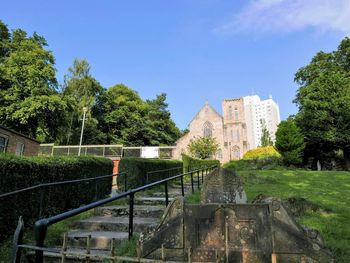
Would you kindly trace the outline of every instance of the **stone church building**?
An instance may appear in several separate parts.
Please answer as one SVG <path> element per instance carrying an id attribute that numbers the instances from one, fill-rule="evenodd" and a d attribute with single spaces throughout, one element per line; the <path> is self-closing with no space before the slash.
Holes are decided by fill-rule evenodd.
<path id="1" fill-rule="evenodd" d="M 261 125 L 261 123 L 267 123 L 266 127 L 274 140 L 274 134 L 277 128 L 279 121 L 279 114 L 278 105 L 270 99 L 263 101 L 264 105 L 268 102 L 268 106 L 265 106 L 267 114 L 260 115 L 260 97 L 258 100 L 259 103 L 251 104 L 251 98 L 257 99 L 259 96 L 251 96 L 234 99 L 224 99 L 222 102 L 222 109 L 223 115 L 219 114 L 207 101 L 188 125 L 189 132 L 179 139 L 176 144 L 176 148 L 173 152 L 173 158 L 180 159 L 182 153 L 188 153 L 187 146 L 193 139 L 200 137 L 214 137 L 219 145 L 220 150 L 216 154 L 215 159 L 219 160 L 223 163 L 233 160 L 241 159 L 245 153 L 249 150 L 257 147 L 254 136 L 257 125 Z M 270 114 L 273 118 L 269 118 Z"/>

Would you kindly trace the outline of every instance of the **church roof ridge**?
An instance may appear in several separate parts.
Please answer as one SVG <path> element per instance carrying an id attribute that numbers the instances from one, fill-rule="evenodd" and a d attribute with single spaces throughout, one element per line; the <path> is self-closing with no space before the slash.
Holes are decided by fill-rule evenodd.
<path id="1" fill-rule="evenodd" d="M 196 114 L 191 120 L 188 125 L 189 127 L 190 125 L 193 121 L 195 119 L 205 106 L 209 106 L 219 117 L 223 119 L 222 115 L 217 112 L 214 107 L 209 104 L 208 100 L 206 100 L 205 103 Z"/>

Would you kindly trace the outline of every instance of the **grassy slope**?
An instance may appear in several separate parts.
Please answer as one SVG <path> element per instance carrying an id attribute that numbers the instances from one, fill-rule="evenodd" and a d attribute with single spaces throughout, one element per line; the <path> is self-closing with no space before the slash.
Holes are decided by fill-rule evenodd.
<path id="1" fill-rule="evenodd" d="M 350 262 L 350 172 L 324 172 L 296 170 L 268 170 L 256 171 L 239 171 L 238 174 L 243 178 L 244 188 L 250 201 L 256 196 L 261 193 L 270 196 L 279 197 L 284 199 L 291 197 L 301 197 L 314 204 L 319 209 L 309 209 L 297 220 L 303 225 L 314 228 L 320 231 L 327 245 L 332 251 L 336 257 L 336 261 L 346 263 Z"/>

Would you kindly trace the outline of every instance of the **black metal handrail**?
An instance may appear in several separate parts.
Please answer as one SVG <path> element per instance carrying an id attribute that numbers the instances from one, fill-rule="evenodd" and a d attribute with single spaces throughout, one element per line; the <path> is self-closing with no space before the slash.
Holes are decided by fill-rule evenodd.
<path id="1" fill-rule="evenodd" d="M 68 185 L 85 182 L 95 182 L 95 192 L 94 201 L 98 200 L 98 181 L 103 180 L 107 178 L 112 178 L 119 175 L 125 175 L 124 171 L 123 173 L 112 174 L 108 175 L 99 176 L 88 178 L 75 179 L 73 180 L 59 181 L 48 183 L 44 183 L 17 190 L 11 192 L 0 194 L 0 202 L 2 198 L 10 198 L 14 195 L 20 194 L 33 191 L 38 191 L 38 203 L 39 207 L 38 214 L 36 219 L 42 218 L 45 214 L 46 209 L 48 206 L 44 206 L 45 202 L 45 196 L 51 192 L 47 188 Z M 112 187 L 114 186 L 112 181 Z"/>
<path id="2" fill-rule="evenodd" d="M 162 179 L 165 179 L 165 172 L 167 172 L 168 177 L 170 177 L 170 173 L 174 171 L 179 171 L 179 172 L 183 170 L 183 167 L 181 166 L 177 167 L 176 167 L 168 169 L 164 169 L 160 170 L 150 171 L 146 173 L 146 184 L 148 184 L 149 183 L 150 175 L 152 175 L 160 173 L 162 174 Z"/>
<path id="3" fill-rule="evenodd" d="M 80 182 L 97 180 L 115 176 L 122 175 L 126 173 L 124 172 L 122 173 L 113 174 L 107 175 L 94 177 L 88 178 L 79 179 L 63 181 L 59 181 L 55 182 L 47 183 L 40 184 L 25 188 L 2 194 L 0 194 L 0 198 L 9 196 L 28 191 L 51 186 L 56 186 L 60 185 L 76 183 Z"/>
<path id="4" fill-rule="evenodd" d="M 202 174 L 202 184 L 204 180 L 204 173 L 207 174 L 218 166 L 212 166 L 184 173 L 177 175 L 164 179 L 133 189 L 127 191 L 117 195 L 94 202 L 69 211 L 47 218 L 36 221 L 34 227 L 34 231 L 36 243 L 36 247 L 43 248 L 48 226 L 52 225 L 61 221 L 108 203 L 129 196 L 129 220 L 128 235 L 130 240 L 133 234 L 133 220 L 134 202 L 134 198 L 136 193 L 150 188 L 156 186 L 164 184 L 165 197 L 167 206 L 169 202 L 168 191 L 167 183 L 171 181 L 180 178 L 181 182 L 181 188 L 182 196 L 184 196 L 184 186 L 183 177 L 189 175 L 190 175 L 191 179 L 191 183 L 192 193 L 194 193 L 194 175 L 197 174 L 197 184 L 199 190 L 200 184 L 200 171 Z M 43 250 L 36 249 L 35 254 L 35 263 L 43 263 Z M 20 249 L 21 244 L 17 244 L 16 250 Z"/>

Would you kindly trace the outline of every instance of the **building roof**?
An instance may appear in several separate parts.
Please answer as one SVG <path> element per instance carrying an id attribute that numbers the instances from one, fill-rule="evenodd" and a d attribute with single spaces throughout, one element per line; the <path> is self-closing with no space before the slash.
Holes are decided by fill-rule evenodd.
<path id="1" fill-rule="evenodd" d="M 207 100 L 205 103 L 197 113 L 192 119 L 189 123 L 188 126 L 189 127 L 190 125 L 198 115 L 204 108 L 205 107 L 207 106 L 215 112 L 213 113 L 217 113 L 215 114 L 222 119 L 223 119 L 222 115 L 217 112 L 208 102 Z"/>
<path id="2" fill-rule="evenodd" d="M 12 133 L 16 134 L 27 139 L 31 140 L 35 142 L 40 143 L 39 141 L 28 136 L 23 134 L 11 129 L 4 126 L 0 124 L 0 128 Z"/>

